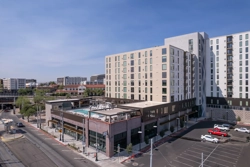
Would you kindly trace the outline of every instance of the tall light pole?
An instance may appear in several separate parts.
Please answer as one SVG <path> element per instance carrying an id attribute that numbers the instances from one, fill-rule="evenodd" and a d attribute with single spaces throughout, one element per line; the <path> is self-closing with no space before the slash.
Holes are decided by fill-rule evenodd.
<path id="1" fill-rule="evenodd" d="M 153 147 L 153 139 L 151 137 L 151 144 L 150 157 L 150 167 L 152 167 L 152 157 L 153 153 L 152 155 Z"/>
<path id="2" fill-rule="evenodd" d="M 226 111 L 227 113 L 227 123 L 228 121 L 228 111 Z"/>
<path id="3" fill-rule="evenodd" d="M 86 148 L 85 140 L 84 127 L 84 118 L 82 123 L 83 123 L 82 131 L 83 129 L 83 134 L 81 135 L 83 135 L 82 139 L 83 149 L 83 154 L 87 151 L 85 150 Z"/>
<path id="4" fill-rule="evenodd" d="M 139 148 L 139 152 L 141 149 L 141 144 L 142 140 L 141 142 L 142 136 L 142 131 L 138 131 L 138 134 L 140 134 L 140 139 Z"/>
<path id="5" fill-rule="evenodd" d="M 156 140 L 157 142 L 158 131 L 157 130 L 157 126 L 155 125 L 152 127 L 156 129 Z"/>
<path id="6" fill-rule="evenodd" d="M 62 105 L 62 110 L 60 114 L 61 115 L 61 119 L 62 131 L 62 142 L 64 142 L 64 126 L 63 113 L 63 107 Z"/>

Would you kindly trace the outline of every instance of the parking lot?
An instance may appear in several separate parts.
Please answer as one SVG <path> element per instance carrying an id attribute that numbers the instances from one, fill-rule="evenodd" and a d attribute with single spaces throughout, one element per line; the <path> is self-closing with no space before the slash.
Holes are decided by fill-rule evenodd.
<path id="1" fill-rule="evenodd" d="M 222 143 L 216 144 L 208 142 L 195 141 L 178 138 L 173 138 L 168 142 L 153 150 L 153 167 L 200 167 L 202 160 L 202 152 L 203 154 L 203 159 L 204 167 L 246 167 L 250 166 L 250 159 L 247 157 L 250 153 L 250 147 L 248 142 L 247 144 L 245 139 L 249 134 L 244 133 L 240 132 L 235 132 L 232 128 L 229 133 L 231 137 L 239 141 L 230 141 L 226 143 Z M 188 129 L 189 130 L 185 132 L 180 136 L 197 139 L 200 139 L 201 135 L 207 134 L 207 130 L 213 127 L 214 124 L 222 124 L 221 122 L 209 121 L 204 121 L 197 124 Z M 129 162 L 126 162 L 125 165 L 130 167 L 135 166 L 145 167 L 149 167 L 150 157 L 150 152 L 144 154 L 140 157 L 136 158 Z M 219 136 L 215 136 L 218 138 L 223 138 Z"/>

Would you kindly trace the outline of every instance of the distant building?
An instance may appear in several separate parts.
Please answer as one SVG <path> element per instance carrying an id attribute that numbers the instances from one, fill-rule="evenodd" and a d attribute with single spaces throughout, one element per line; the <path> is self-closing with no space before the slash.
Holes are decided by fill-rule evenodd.
<path id="1" fill-rule="evenodd" d="M 22 88 L 26 88 L 26 79 L 20 78 L 5 78 L 4 77 L 3 82 L 4 89 L 11 90 L 17 90 Z"/>
<path id="2" fill-rule="evenodd" d="M 3 84 L 3 79 L 0 79 L 0 84 L 4 85 Z"/>
<path id="3" fill-rule="evenodd" d="M 83 95 L 84 91 L 87 89 L 93 90 L 98 89 L 102 89 L 104 92 L 105 88 L 105 85 L 103 84 L 98 84 L 94 85 L 69 85 L 63 86 L 65 87 L 61 90 L 59 89 L 55 92 L 60 93 L 67 93 L 73 95 Z M 92 93 L 90 92 L 91 95 L 94 95 L 93 91 Z"/>
<path id="4" fill-rule="evenodd" d="M 103 82 L 99 81 L 101 82 L 95 81 L 91 82 L 93 81 L 81 81 L 80 85 L 97 85 L 104 84 L 104 82 Z"/>
<path id="5" fill-rule="evenodd" d="M 26 88 L 35 88 L 37 85 L 37 80 L 35 79 L 26 79 Z"/>
<path id="6" fill-rule="evenodd" d="M 105 78 L 105 74 L 101 74 L 97 75 L 94 75 L 90 77 L 90 82 L 100 82 L 104 83 L 104 81 L 103 81 Z"/>
<path id="7" fill-rule="evenodd" d="M 65 76 L 67 77 L 63 77 L 57 78 L 57 84 L 60 85 L 65 85 L 63 86 L 70 85 L 80 85 L 81 81 L 87 81 L 87 78 L 85 77 L 73 77 Z"/>

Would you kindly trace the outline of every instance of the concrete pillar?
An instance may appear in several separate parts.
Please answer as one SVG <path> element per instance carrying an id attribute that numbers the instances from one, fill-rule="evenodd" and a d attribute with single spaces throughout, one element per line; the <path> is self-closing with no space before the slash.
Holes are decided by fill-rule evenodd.
<path id="1" fill-rule="evenodd" d="M 2 111 L 3 109 L 3 102 L 2 104 Z"/>
<path id="2" fill-rule="evenodd" d="M 160 118 L 158 118 L 157 123 L 157 135 L 161 134 L 160 133 Z"/>
<path id="3" fill-rule="evenodd" d="M 76 137 L 75 138 L 77 142 L 78 140 L 78 134 L 79 133 L 75 132 L 76 133 Z M 78 127 L 78 126 L 76 126 L 75 128 L 77 131 Z"/>
<path id="4" fill-rule="evenodd" d="M 79 100 L 79 109 L 81 107 L 80 102 Z"/>
<path id="5" fill-rule="evenodd" d="M 145 128 L 144 123 L 141 123 L 141 127 L 142 135 L 141 133 L 142 137 L 141 135 L 141 141 L 144 142 L 145 130 Z"/>
<path id="6" fill-rule="evenodd" d="M 87 148 L 89 145 L 89 120 L 87 119 L 85 119 L 85 127 L 84 125 L 85 129 L 85 142 Z"/>
<path id="7" fill-rule="evenodd" d="M 168 122 L 168 130 L 170 130 L 170 122 Z M 169 113 L 169 117 L 168 121 L 170 121 L 170 115 Z"/>
<path id="8" fill-rule="evenodd" d="M 131 128 L 129 123 L 128 122 L 127 120 L 126 123 L 127 127 L 126 125 L 127 129 L 126 127 L 127 133 L 127 145 L 131 143 Z M 127 114 L 126 113 L 126 115 L 127 115 Z"/>
<path id="9" fill-rule="evenodd" d="M 109 134 L 106 138 L 106 156 L 111 157 L 114 155 L 114 138 L 112 134 Z"/>

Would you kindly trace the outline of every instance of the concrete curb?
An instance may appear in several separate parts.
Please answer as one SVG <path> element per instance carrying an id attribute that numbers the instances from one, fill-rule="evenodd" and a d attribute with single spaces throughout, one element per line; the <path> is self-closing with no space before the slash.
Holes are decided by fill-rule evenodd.
<path id="1" fill-rule="evenodd" d="M 1 137 L 1 139 L 3 142 L 7 142 L 15 140 L 23 137 L 23 135 L 20 136 L 12 139 L 6 139 L 3 137 Z"/>

